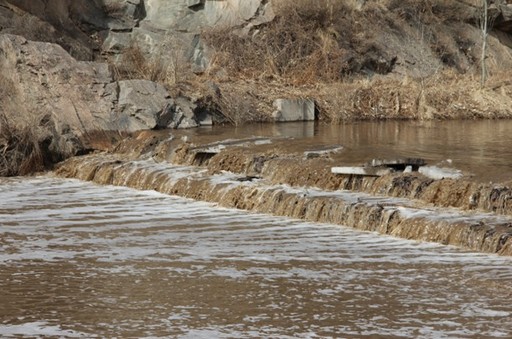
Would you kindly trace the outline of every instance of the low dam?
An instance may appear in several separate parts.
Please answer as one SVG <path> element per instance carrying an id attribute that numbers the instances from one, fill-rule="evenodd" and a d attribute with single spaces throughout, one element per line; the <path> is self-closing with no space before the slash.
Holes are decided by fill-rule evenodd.
<path id="1" fill-rule="evenodd" d="M 71 159 L 60 165 L 56 172 L 59 176 L 91 181 L 101 184 L 127 186 L 216 203 L 221 206 L 302 219 L 307 221 L 331 223 L 411 239 L 459 246 L 471 250 L 508 255 L 512 254 L 512 189 L 505 183 L 481 182 L 488 177 L 477 175 L 477 179 L 467 175 L 459 179 L 448 178 L 436 179 L 417 173 L 393 173 L 382 176 L 337 175 L 330 170 L 335 166 L 358 163 L 353 140 L 357 134 L 363 156 L 375 155 L 390 156 L 397 155 L 396 151 L 384 151 L 379 142 L 387 145 L 392 143 L 407 156 L 418 156 L 415 145 L 405 149 L 400 140 L 410 138 L 410 134 L 419 135 L 430 145 L 429 133 L 437 134 L 437 128 L 425 129 L 395 122 L 388 124 L 352 125 L 350 132 L 343 126 L 337 131 L 350 136 L 343 144 L 333 143 L 326 130 L 314 137 L 314 125 L 285 124 L 282 135 L 275 131 L 251 130 L 237 130 L 229 132 L 218 128 L 217 133 L 184 132 L 171 135 L 167 132 L 145 132 L 120 144 L 112 154 L 95 154 Z M 485 136 L 491 139 L 496 127 L 477 124 L 466 128 L 472 136 L 480 132 L 480 143 Z M 465 173 L 471 170 L 463 162 L 447 159 L 462 167 L 458 172 Z M 485 152 L 496 154 L 504 148 L 499 144 Z M 431 172 L 443 169 L 437 158 L 438 166 L 426 166 Z M 370 133 L 376 133 L 376 141 L 369 142 Z M 494 167 L 494 162 L 490 162 L 482 169 Z M 452 147 L 461 148 L 463 140 Z M 461 129 L 453 125 L 453 134 Z M 508 166 L 506 162 L 498 166 L 503 169 Z M 469 137 L 464 134 L 458 136 L 464 140 Z M 471 157 L 478 159 L 474 152 Z"/>

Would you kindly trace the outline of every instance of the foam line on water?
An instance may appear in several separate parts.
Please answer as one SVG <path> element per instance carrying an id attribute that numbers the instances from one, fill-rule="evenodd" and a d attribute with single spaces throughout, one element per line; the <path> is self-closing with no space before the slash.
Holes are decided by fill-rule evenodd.
<path id="1" fill-rule="evenodd" d="M 136 191 L 121 187 L 101 187 L 71 180 L 47 179 L 37 178 L 32 186 L 26 183 L 14 184 L 17 194 L 32 195 L 32 200 L 25 201 L 26 206 L 16 214 L 7 216 L 16 226 L 0 224 L 0 230 L 8 234 L 7 239 L 23 236 L 38 238 L 47 237 L 52 239 L 32 241 L 25 254 L 2 254 L 2 260 L 25 260 L 38 257 L 54 260 L 65 257 L 98 255 L 104 260 L 124 260 L 128 258 L 143 259 L 146 255 L 188 262 L 196 260 L 213 260 L 220 258 L 237 261 L 258 260 L 285 262 L 298 257 L 305 261 L 336 261 L 342 258 L 346 262 L 434 262 L 438 263 L 467 262 L 477 262 L 487 256 L 449 250 L 442 246 L 392 238 L 335 226 L 300 222 L 290 223 L 290 219 L 247 213 L 241 211 L 218 208 L 213 204 L 172 197 L 150 191 Z M 94 248 L 94 253 L 50 250 L 58 245 L 72 247 L 89 246 Z M 182 245 L 170 249 L 154 248 L 154 244 L 172 243 L 180 240 Z M 62 189 L 72 194 L 66 198 L 53 193 Z M 50 202 L 53 208 L 44 209 L 29 209 L 35 206 L 40 207 Z M 4 189 L 0 194 L 1 200 L 12 193 Z M 115 240 L 101 237 L 109 232 L 115 235 Z M 310 250 L 317 253 L 309 257 L 301 254 Z M 83 238 L 83 234 L 97 235 L 95 239 Z M 41 190 L 46 181 L 52 189 Z M 74 207 L 55 208 L 60 203 Z M 20 206 L 18 201 L 10 207 Z M 118 254 L 110 255 L 115 250 Z"/>

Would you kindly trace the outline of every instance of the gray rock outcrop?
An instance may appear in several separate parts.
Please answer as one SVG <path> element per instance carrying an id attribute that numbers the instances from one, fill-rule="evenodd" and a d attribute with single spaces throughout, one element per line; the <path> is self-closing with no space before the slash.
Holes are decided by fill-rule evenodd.
<path id="1" fill-rule="evenodd" d="M 112 130 L 131 131 L 162 128 L 187 128 L 199 126 L 200 122 L 208 123 L 208 117 L 198 106 L 195 100 L 182 96 L 173 99 L 162 85 L 148 80 L 132 80 L 114 81 L 113 77 L 108 65 L 104 63 L 78 61 L 72 57 L 59 45 L 47 43 L 29 41 L 20 36 L 0 34 L 0 66 L 2 73 L 0 80 L 2 87 L 0 91 L 0 106 L 8 117 L 26 121 L 37 120 L 47 114 L 55 124 L 54 130 L 61 131 L 65 134 L 83 135 L 96 130 Z"/>
<path id="2" fill-rule="evenodd" d="M 117 105 L 114 111 L 113 122 L 117 130 L 134 131 L 148 129 L 163 129 L 167 128 L 178 129 L 198 127 L 200 125 L 199 118 L 196 114 L 198 107 L 191 99 L 183 97 L 171 98 L 166 89 L 161 84 L 146 80 L 127 80 L 118 82 L 119 95 Z"/>
<path id="3" fill-rule="evenodd" d="M 208 65 L 209 51 L 201 39 L 200 34 L 206 27 L 220 27 L 224 28 L 239 27 L 243 33 L 248 33 L 252 28 L 272 20 L 274 16 L 270 2 L 259 0 L 229 0 L 223 1 L 201 0 L 177 0 L 173 1 L 153 0 L 129 2 L 133 4 L 137 3 L 137 7 L 128 11 L 121 12 L 121 16 L 109 24 L 110 30 L 106 32 L 102 49 L 104 53 L 118 59 L 123 50 L 136 46 L 149 57 L 157 57 L 166 63 L 176 63 L 179 57 L 191 63 L 194 72 L 199 73 L 204 71 Z M 110 0 L 110 7 L 121 7 L 127 0 Z M 114 26 L 115 22 L 129 24 L 121 28 Z"/>
<path id="4" fill-rule="evenodd" d="M 116 99 L 113 93 L 108 90 L 108 85 L 113 82 L 112 74 L 107 64 L 101 63 L 78 61 L 69 55 L 61 46 L 49 43 L 29 41 L 19 36 L 4 34 L 0 34 L 0 66 L 3 77 L 12 80 L 13 87 L 9 95 L 0 97 L 7 115 L 20 115 L 19 109 L 23 108 L 27 112 L 19 119 L 49 114 L 57 121 L 67 125 L 76 130 L 81 131 L 110 128 L 110 113 L 113 107 L 113 103 Z"/>
<path id="5" fill-rule="evenodd" d="M 98 32 L 108 29 L 108 23 L 111 19 L 106 15 L 105 6 L 102 0 L 23 0 L 0 0 L 0 23 L 5 29 L 2 33 L 22 35 L 28 39 L 56 43 L 60 45 L 74 57 L 80 60 L 94 60 L 100 45 Z M 6 20 L 3 26 L 1 20 Z"/>
<path id="6" fill-rule="evenodd" d="M 171 101 L 170 96 L 163 86 L 154 82 L 147 80 L 125 80 L 118 82 L 119 93 L 117 105 L 114 116 L 114 123 L 117 127 L 116 129 L 132 131 L 147 129 L 153 129 L 159 125 L 158 116 L 160 116 L 163 110 Z"/>

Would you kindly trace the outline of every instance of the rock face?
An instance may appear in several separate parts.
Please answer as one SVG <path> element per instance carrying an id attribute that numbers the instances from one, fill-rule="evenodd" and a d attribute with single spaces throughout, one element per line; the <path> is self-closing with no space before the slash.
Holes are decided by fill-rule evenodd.
<path id="1" fill-rule="evenodd" d="M 0 32 L 21 35 L 33 40 L 58 43 L 73 56 L 80 60 L 92 60 L 101 53 L 105 55 L 113 56 L 113 60 L 118 60 L 123 51 L 135 45 L 139 47 L 143 53 L 149 56 L 157 54 L 164 59 L 178 51 L 190 61 L 194 61 L 197 66 L 196 71 L 203 72 L 207 60 L 206 49 L 198 40 L 198 34 L 206 27 L 218 26 L 227 28 L 236 26 L 246 30 L 272 20 L 274 16 L 269 2 L 264 0 L 226 0 L 220 1 L 206 0 L 63 0 L 0 0 Z"/>
<path id="2" fill-rule="evenodd" d="M 0 106 L 8 117 L 14 117 L 25 120 L 38 119 L 44 115 L 49 115 L 56 124 L 55 130 L 71 131 L 78 135 L 83 135 L 95 130 L 110 130 L 133 131 L 145 129 L 168 128 L 186 128 L 199 126 L 199 120 L 206 120 L 204 113 L 192 100 L 182 96 L 172 99 L 166 89 L 160 84 L 147 80 L 131 80 L 115 81 L 107 64 L 92 62 L 78 61 L 72 57 L 59 45 L 47 43 L 29 41 L 19 36 L 0 34 L 0 66 L 2 70 L 2 89 L 0 93 Z"/>
<path id="3" fill-rule="evenodd" d="M 258 0 L 225 0 L 221 1 L 209 0 L 176 0 L 172 1 L 160 0 L 145 0 L 146 16 L 142 23 L 150 25 L 155 29 L 166 30 L 172 29 L 177 31 L 195 33 L 199 33 L 203 28 L 216 26 L 225 27 L 231 27 L 243 25 L 261 15 L 266 9 L 266 1 Z"/>
<path id="4" fill-rule="evenodd" d="M 152 56 L 158 55 L 164 62 L 175 62 L 177 57 L 183 58 L 192 63 L 195 72 L 203 72 L 208 64 L 208 50 L 202 42 L 199 35 L 204 28 L 217 26 L 225 28 L 234 27 L 242 27 L 247 31 L 251 28 L 269 21 L 274 17 L 270 4 L 262 0 L 227 0 L 223 1 L 201 0 L 178 0 L 172 1 L 159 0 L 133 1 L 128 2 L 136 8 L 122 10 L 117 22 L 129 23 L 120 29 L 114 26 L 111 20 L 110 29 L 106 34 L 102 48 L 103 52 L 108 55 L 118 55 L 135 44 L 145 54 Z M 125 0 L 110 0 L 111 7 L 122 7 L 126 4 Z"/>
<path id="5" fill-rule="evenodd" d="M 277 121 L 281 122 L 294 121 L 311 121 L 315 120 L 315 105 L 314 100 L 310 99 L 278 99 L 274 101 L 275 112 L 274 110 L 273 114 L 273 118 Z"/>
<path id="6" fill-rule="evenodd" d="M 19 107 L 26 109 L 28 116 L 40 115 L 43 113 L 52 115 L 60 122 L 80 131 L 109 128 L 110 114 L 115 97 L 108 87 L 113 81 L 112 75 L 107 64 L 90 62 L 78 61 L 72 57 L 59 45 L 47 43 L 28 41 L 19 36 L 3 34 L 0 38 L 0 66 L 2 70 L 3 76 L 13 81 L 13 87 L 8 96 L 2 96 L 0 100 L 4 103 L 4 107 L 11 107 L 5 112 L 12 115 L 19 114 L 15 110 Z"/>
<path id="7" fill-rule="evenodd" d="M 151 81 L 145 80 L 127 80 L 118 82 L 119 93 L 117 105 L 114 114 L 114 119 L 113 123 L 118 130 L 133 131 L 148 129 L 182 128 L 191 128 L 199 126 L 201 117 L 197 114 L 199 110 L 197 105 L 192 102 L 190 98 L 180 97 L 172 99 L 165 88 L 161 85 Z"/>
<path id="8" fill-rule="evenodd" d="M 512 33 L 512 3 L 508 3 L 510 4 L 501 4 L 497 6 L 498 12 L 495 23 L 496 27 L 500 30 L 508 33 Z"/>
<path id="9" fill-rule="evenodd" d="M 65 0 L 0 0 L 0 7 L 0 17 L 7 21 L 5 27 L 9 29 L 2 33 L 19 34 L 31 40 L 35 40 L 56 43 L 60 45 L 74 57 L 80 60 L 93 60 L 99 47 L 99 41 L 95 33 L 107 29 L 110 20 L 106 14 L 104 5 L 102 0 L 75 0 L 71 1 Z"/>

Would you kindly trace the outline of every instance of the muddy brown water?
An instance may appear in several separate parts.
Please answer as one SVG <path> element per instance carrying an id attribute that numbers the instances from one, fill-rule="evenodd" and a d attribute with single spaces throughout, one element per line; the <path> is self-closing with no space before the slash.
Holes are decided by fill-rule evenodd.
<path id="1" fill-rule="evenodd" d="M 330 145 L 339 145 L 344 147 L 343 151 L 336 154 L 334 158 L 337 166 L 350 165 L 360 165 L 374 158 L 417 157 L 427 159 L 428 165 L 458 169 L 480 182 L 503 182 L 512 180 L 512 120 L 490 120 L 472 121 L 438 121 L 418 122 L 400 121 L 362 122 L 338 125 L 315 123 L 293 123 L 250 125 L 236 128 L 228 127 L 204 128 L 188 131 L 171 133 L 192 135 L 204 143 L 227 139 L 249 138 L 254 136 L 281 137 L 294 137 L 293 142 L 287 142 L 286 147 L 290 150 L 304 151 L 309 149 L 313 150 Z"/>
<path id="2" fill-rule="evenodd" d="M 215 205 L 156 193 L 48 177 L 4 179 L 0 183 L 0 337 L 119 337 L 148 338 L 167 337 L 190 338 L 314 338 L 325 337 L 348 338 L 379 337 L 428 338 L 512 338 L 512 258 L 466 252 L 451 247 L 392 238 L 332 225 L 312 223 L 221 208 Z"/>

